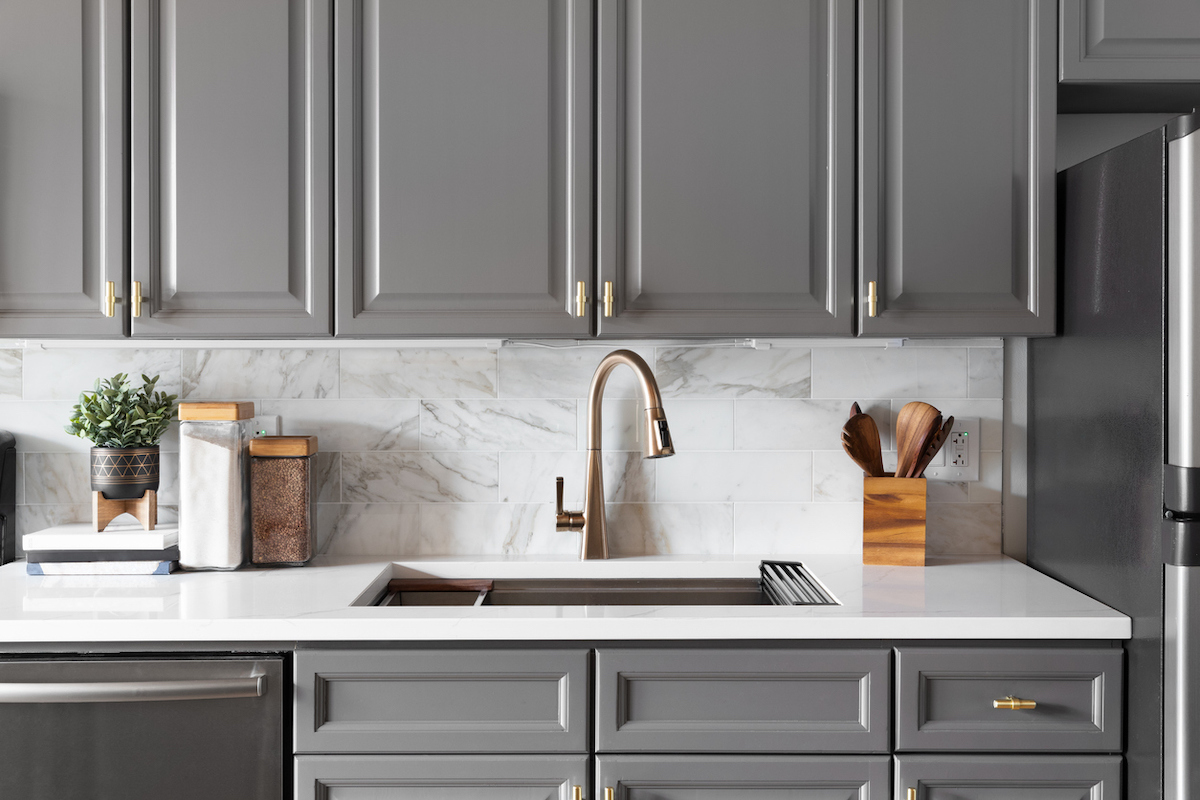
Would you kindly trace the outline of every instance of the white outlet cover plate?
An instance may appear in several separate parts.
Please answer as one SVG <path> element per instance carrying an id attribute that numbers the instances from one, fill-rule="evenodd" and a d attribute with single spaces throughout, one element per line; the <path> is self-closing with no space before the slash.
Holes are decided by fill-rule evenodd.
<path id="1" fill-rule="evenodd" d="M 979 482 L 980 442 L 980 418 L 964 418 L 960 419 L 956 417 L 953 428 L 943 447 L 925 470 L 925 477 L 929 480 L 953 482 Z M 967 464 L 963 466 L 955 466 L 949 463 L 948 453 L 952 450 L 952 442 L 956 434 L 960 437 L 965 437 Z"/>
<path id="2" fill-rule="evenodd" d="M 258 415 L 253 418 L 251 432 L 252 437 L 257 437 L 261 435 L 272 436 L 276 436 L 281 435 L 280 416 L 276 415 Z"/>

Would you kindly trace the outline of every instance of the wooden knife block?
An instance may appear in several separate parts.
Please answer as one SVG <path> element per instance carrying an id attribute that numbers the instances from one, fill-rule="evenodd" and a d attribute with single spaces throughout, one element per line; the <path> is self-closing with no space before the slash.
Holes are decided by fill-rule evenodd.
<path id="1" fill-rule="evenodd" d="M 925 566 L 926 510 L 926 480 L 888 477 L 864 477 L 863 496 L 863 552 L 862 563 L 866 565 Z"/>

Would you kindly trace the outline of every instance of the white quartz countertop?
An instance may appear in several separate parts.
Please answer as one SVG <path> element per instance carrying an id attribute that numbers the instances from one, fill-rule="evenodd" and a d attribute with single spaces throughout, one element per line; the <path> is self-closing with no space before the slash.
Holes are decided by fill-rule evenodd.
<path id="1" fill-rule="evenodd" d="M 768 556 L 804 562 L 842 604 L 816 607 L 729 606 L 369 607 L 391 578 L 741 577 L 758 576 L 758 556 L 660 556 L 587 562 L 542 558 L 433 558 L 396 560 L 321 557 L 305 568 L 176 573 L 168 576 L 28 576 L 22 561 L 0 567 L 0 643 L 237 642 L 564 640 L 1020 639 L 1120 639 L 1131 637 L 1130 618 L 1016 561 L 1002 557 L 941 558 L 924 567 L 863 567 L 857 555 Z"/>

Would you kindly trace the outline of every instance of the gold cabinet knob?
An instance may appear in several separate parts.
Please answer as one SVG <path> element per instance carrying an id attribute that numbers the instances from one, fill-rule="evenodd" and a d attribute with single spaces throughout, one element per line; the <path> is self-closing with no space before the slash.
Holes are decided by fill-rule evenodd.
<path id="1" fill-rule="evenodd" d="M 141 317 L 143 299 L 142 294 L 141 281 L 132 281 L 132 316 L 136 318 Z"/>
<path id="2" fill-rule="evenodd" d="M 116 294 L 115 291 L 115 282 L 108 280 L 105 284 L 105 289 L 103 301 L 102 312 L 105 317 L 113 317 L 115 313 Z"/>
<path id="3" fill-rule="evenodd" d="M 604 317 L 613 317 L 614 299 L 613 281 L 604 281 L 603 312 Z"/>
<path id="4" fill-rule="evenodd" d="M 574 785 L 572 788 L 572 800 L 583 800 L 582 795 L 582 787 L 578 785 Z"/>
<path id="5" fill-rule="evenodd" d="M 1022 699 L 1009 695 L 1002 699 L 993 700 L 993 709 L 1019 710 L 1031 710 L 1037 707 L 1036 701 Z"/>
<path id="6" fill-rule="evenodd" d="M 586 293 L 586 285 L 584 281 L 578 281 L 575 301 L 576 305 L 576 316 L 581 317 L 585 316 L 586 306 L 588 299 Z"/>
<path id="7" fill-rule="evenodd" d="M 604 791 L 605 795 L 605 800 L 614 800 L 615 790 L 611 787 L 605 787 Z"/>
<path id="8" fill-rule="evenodd" d="M 906 800 L 917 800 L 917 789 L 912 787 L 908 787 L 906 794 Z"/>
<path id="9" fill-rule="evenodd" d="M 868 316 L 872 318 L 877 317 L 877 305 L 878 301 L 877 292 L 877 281 L 870 281 L 868 285 Z"/>

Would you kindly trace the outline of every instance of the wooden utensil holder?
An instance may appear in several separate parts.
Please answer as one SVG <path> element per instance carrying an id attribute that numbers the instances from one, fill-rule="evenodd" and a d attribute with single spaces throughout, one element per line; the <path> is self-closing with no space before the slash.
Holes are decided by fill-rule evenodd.
<path id="1" fill-rule="evenodd" d="M 926 480 L 922 478 L 864 477 L 863 494 L 863 565 L 925 566 L 926 506 Z"/>

